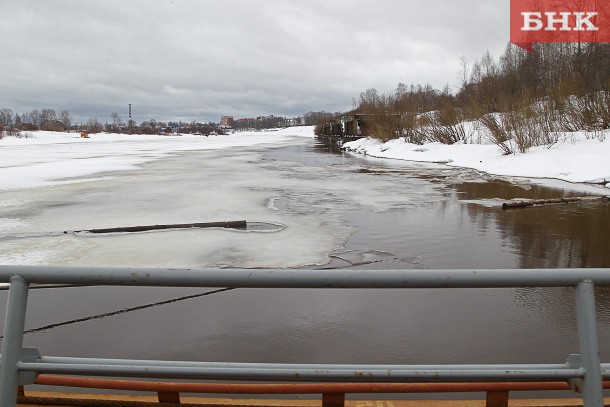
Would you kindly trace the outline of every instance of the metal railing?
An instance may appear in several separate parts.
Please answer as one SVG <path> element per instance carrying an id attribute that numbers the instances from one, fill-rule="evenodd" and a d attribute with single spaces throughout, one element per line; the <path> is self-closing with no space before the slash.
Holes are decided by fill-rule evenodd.
<path id="1" fill-rule="evenodd" d="M 448 270 L 344 270 L 158 269 L 9 266 L 0 266 L 0 283 L 10 282 L 0 369 L 0 406 L 15 407 L 18 385 L 34 383 L 39 374 L 51 374 L 175 379 L 302 382 L 358 382 L 373 383 L 396 382 L 530 382 L 534 381 L 557 382 L 570 382 L 575 390 L 582 391 L 584 406 L 603 406 L 603 378 L 610 378 L 610 364 L 600 364 L 594 292 L 594 286 L 610 286 L 610 269 Z M 54 357 L 41 356 L 37 349 L 22 347 L 29 284 L 69 284 L 122 286 L 213 287 L 251 288 L 398 289 L 421 288 L 506 288 L 529 287 L 574 287 L 580 355 L 570 355 L 565 363 L 549 364 L 425 365 L 360 365 L 192 362 Z"/>
<path id="2" fill-rule="evenodd" d="M 229 394 L 235 403 L 245 395 L 264 395 L 273 398 L 277 395 L 314 395 L 321 398 L 321 407 L 345 407 L 347 394 L 375 394 L 377 399 L 373 406 L 391 406 L 395 403 L 385 403 L 381 400 L 397 396 L 386 396 L 386 394 L 444 394 L 444 399 L 450 393 L 484 393 L 486 407 L 509 407 L 510 392 L 529 392 L 558 391 L 564 392 L 573 390 L 568 382 L 521 382 L 413 383 L 253 383 L 179 382 L 105 379 L 68 376 L 39 375 L 35 384 L 57 387 L 66 387 L 93 390 L 117 391 L 131 399 L 132 395 L 126 396 L 124 392 L 142 392 L 156 394 L 159 403 L 193 403 L 193 397 L 205 393 L 206 400 L 196 400 L 208 405 L 216 405 Z M 25 405 L 35 404 L 48 405 L 53 404 L 53 393 L 43 393 L 22 389 L 22 396 L 17 399 Z M 286 405 L 285 400 L 273 400 L 264 405 Z M 579 405 L 572 399 L 563 401 L 562 405 Z M 604 389 L 610 389 L 610 381 L 603 381 Z M 100 397 L 89 395 L 88 399 L 103 399 L 104 395 Z M 362 401 L 348 404 L 362 405 Z M 551 400 L 548 405 L 556 405 Z M 80 399 L 75 404 L 81 405 Z"/>

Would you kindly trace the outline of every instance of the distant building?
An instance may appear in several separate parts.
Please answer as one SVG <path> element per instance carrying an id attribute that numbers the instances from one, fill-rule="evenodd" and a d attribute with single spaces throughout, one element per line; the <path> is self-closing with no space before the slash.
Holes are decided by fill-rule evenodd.
<path id="1" fill-rule="evenodd" d="M 222 116 L 220 121 L 220 125 L 223 126 L 229 127 L 233 127 L 234 123 L 234 121 L 233 116 Z"/>
<path id="2" fill-rule="evenodd" d="M 286 127 L 299 126 L 306 125 L 306 121 L 304 117 L 296 117 L 292 118 L 284 118 L 282 123 L 281 124 L 282 127 Z"/>

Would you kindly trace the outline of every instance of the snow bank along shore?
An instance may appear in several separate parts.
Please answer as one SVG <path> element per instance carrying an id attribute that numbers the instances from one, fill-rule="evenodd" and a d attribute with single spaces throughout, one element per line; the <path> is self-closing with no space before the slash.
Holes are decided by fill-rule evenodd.
<path id="1" fill-rule="evenodd" d="M 293 143 L 295 137 L 314 137 L 313 127 L 293 127 L 279 130 L 255 132 L 239 132 L 226 136 L 196 136 L 192 135 L 172 136 L 109 134 L 94 134 L 88 139 L 83 139 L 76 133 L 30 132 L 28 138 L 5 137 L 0 140 L 0 191 L 51 186 L 66 183 L 81 182 L 83 177 L 92 177 L 96 174 L 137 169 L 139 165 L 183 151 L 220 149 L 262 145 L 278 146 Z M 602 141 L 583 132 L 568 133 L 553 145 L 532 147 L 528 152 L 504 155 L 496 144 L 462 143 L 447 145 L 439 143 L 413 144 L 398 139 L 383 143 L 375 139 L 365 138 L 344 144 L 344 150 L 373 157 L 423 162 L 440 163 L 449 166 L 469 168 L 494 175 L 545 179 L 610 186 L 610 129 Z"/>
<path id="2" fill-rule="evenodd" d="M 373 157 L 425 162 L 441 163 L 450 166 L 469 168 L 494 175 L 561 180 L 573 183 L 586 183 L 604 185 L 610 189 L 610 130 L 606 130 L 607 137 L 602 141 L 583 132 L 567 133 L 559 142 L 552 145 L 532 147 L 528 152 L 504 155 L 496 144 L 470 144 L 464 143 L 449 145 L 438 143 L 430 143 L 422 145 L 408 143 L 401 139 L 392 140 L 385 143 L 375 139 L 365 138 L 343 144 L 343 148 L 348 151 Z"/>

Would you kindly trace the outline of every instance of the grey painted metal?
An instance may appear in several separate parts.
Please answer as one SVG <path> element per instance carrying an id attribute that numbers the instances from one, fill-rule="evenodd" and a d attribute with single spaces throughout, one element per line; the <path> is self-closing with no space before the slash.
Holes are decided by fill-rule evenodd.
<path id="1" fill-rule="evenodd" d="M 43 356 L 39 359 L 39 363 L 64 364 L 118 365 L 161 366 L 174 366 L 178 364 L 185 367 L 210 368 L 253 369 L 260 369 L 265 367 L 290 369 L 294 370 L 305 369 L 328 370 L 335 368 L 343 370 L 414 370 L 418 369 L 429 370 L 455 370 L 457 365 L 385 365 L 341 364 L 297 364 L 241 363 L 219 362 L 184 362 L 149 360 L 110 359 L 66 357 Z M 528 370 L 559 370 L 571 367 L 564 363 L 562 364 L 486 364 L 459 365 L 461 370 L 482 370 L 487 369 L 521 371 Z"/>
<path id="2" fill-rule="evenodd" d="M 27 266 L 0 266 L 0 283 L 7 282 L 13 275 L 20 275 L 31 284 L 76 284 L 144 286 L 191 287 L 281 288 L 501 288 L 524 287 L 574 287 L 583 280 L 590 279 L 600 286 L 610 286 L 610 269 L 480 269 L 444 270 L 304 270 L 282 269 L 171 269 L 137 268 L 73 267 Z"/>
<path id="3" fill-rule="evenodd" d="M 116 365 L 29 363 L 21 363 L 17 367 L 22 371 L 36 371 L 40 373 L 48 373 L 74 375 L 110 376 L 131 377 L 218 380 L 277 380 L 295 382 L 304 381 L 377 382 L 414 381 L 418 382 L 435 380 L 450 381 L 556 381 L 582 377 L 583 372 L 579 369 L 546 369 L 506 370 L 492 367 L 479 370 L 464 370 L 458 365 L 442 370 L 428 370 L 424 369 L 408 370 L 400 370 L 391 365 L 386 369 L 365 369 L 342 369 L 338 367 L 326 370 L 314 369 L 293 369 L 271 364 L 249 369 L 214 367 L 205 368 L 191 367 L 181 367 L 178 361 L 172 366 L 135 365 L 131 366 Z"/>
<path id="4" fill-rule="evenodd" d="M 9 280 L 10 286 L 6 313 L 3 344 L 2 345 L 2 358 L 0 366 L 0 406 L 13 406 L 16 404 L 18 381 L 18 371 L 17 366 L 21 358 L 21 354 L 28 293 L 28 284 L 22 277 L 14 276 Z"/>
<path id="5" fill-rule="evenodd" d="M 601 406 L 601 377 L 610 377 L 610 364 L 600 365 L 593 290 L 595 285 L 610 286 L 610 269 L 453 270 L 328 270 L 156 269 L 63 267 L 0 266 L 0 282 L 11 282 L 1 370 L 0 401 L 2 406 L 13 407 L 18 373 L 55 373 L 103 376 L 247 380 L 316 381 L 355 381 L 372 382 L 395 381 L 411 382 L 434 381 L 538 381 L 542 380 L 561 381 L 575 379 L 582 382 L 586 406 Z M 255 364 L 239 363 L 148 361 L 50 357 L 28 358 L 20 356 L 29 283 L 34 284 L 118 285 L 129 286 L 278 288 L 496 288 L 529 287 L 575 287 L 581 357 L 572 357 L 570 362 L 563 364 L 500 365 L 433 365 L 421 366 L 397 365 Z"/>
<path id="6" fill-rule="evenodd" d="M 41 357 L 40 351 L 36 348 L 28 347 L 23 347 L 21 350 L 19 362 L 28 362 L 30 363 L 39 361 Z M 34 384 L 38 377 L 38 373 L 35 371 L 18 371 L 18 385 Z"/>
<path id="7" fill-rule="evenodd" d="M 594 292 L 594 283 L 590 280 L 584 280 L 576 286 L 575 292 L 577 324 L 581 361 L 582 367 L 586 373 L 582 380 L 582 387 L 584 407 L 603 406 L 603 391 L 598 339 L 597 328 Z"/>
<path id="8" fill-rule="evenodd" d="M 602 363 L 601 366 L 602 372 L 602 377 L 605 379 L 610 379 L 610 364 L 608 363 Z"/>

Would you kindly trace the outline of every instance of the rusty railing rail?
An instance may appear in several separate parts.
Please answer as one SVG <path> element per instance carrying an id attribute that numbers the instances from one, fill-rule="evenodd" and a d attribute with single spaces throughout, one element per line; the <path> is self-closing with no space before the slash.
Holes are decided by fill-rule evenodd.
<path id="1" fill-rule="evenodd" d="M 232 383 L 154 382 L 150 381 L 105 379 L 64 376 L 39 375 L 35 384 L 48 386 L 156 393 L 159 403 L 181 403 L 181 394 L 187 393 L 194 394 L 268 395 L 322 395 L 322 407 L 344 407 L 346 394 L 381 394 L 396 393 L 400 394 L 429 393 L 486 393 L 486 407 L 508 407 L 509 392 L 552 391 L 570 391 L 573 387 L 567 382 L 495 382 L 463 383 L 312 383 L 300 384 L 290 383 L 256 384 Z M 610 381 L 603 381 L 603 389 L 610 389 Z"/>

